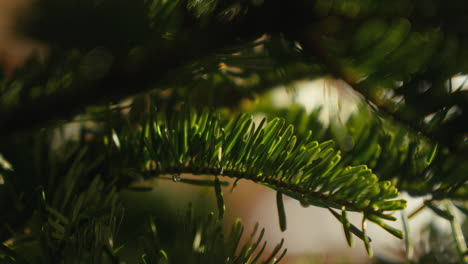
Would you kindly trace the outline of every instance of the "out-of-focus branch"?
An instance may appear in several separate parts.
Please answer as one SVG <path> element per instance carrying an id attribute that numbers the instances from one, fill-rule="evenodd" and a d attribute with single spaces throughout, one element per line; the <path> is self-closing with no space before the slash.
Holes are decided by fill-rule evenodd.
<path id="1" fill-rule="evenodd" d="M 266 5 L 261 8 L 251 8 L 249 13 L 238 19 L 224 23 L 213 23 L 199 28 L 191 26 L 174 39 L 168 40 L 162 40 L 147 44 L 149 52 L 138 65 L 127 67 L 130 62 L 128 57 L 116 58 L 110 68 L 97 80 L 76 80 L 70 87 L 61 89 L 52 94 L 43 96 L 26 103 L 19 104 L 0 113 L 0 138 L 5 140 L 18 133 L 32 128 L 41 126 L 50 121 L 68 118 L 77 113 L 86 106 L 113 100 L 118 100 L 142 92 L 149 90 L 180 68 L 194 61 L 202 58 L 220 49 L 234 45 L 240 45 L 253 40 L 265 32 L 263 27 L 267 25 L 272 26 L 269 22 L 272 18 L 269 11 L 276 1 L 272 1 L 270 6 Z"/>
<path id="2" fill-rule="evenodd" d="M 369 83 L 360 81 L 353 73 L 346 70 L 332 57 L 323 43 L 321 42 L 319 34 L 311 34 L 302 35 L 301 43 L 306 53 L 319 59 L 330 73 L 331 75 L 344 81 L 357 92 L 363 96 L 368 103 L 377 108 L 379 113 L 385 115 L 401 125 L 410 129 L 416 135 L 422 136 L 435 144 L 439 144 L 447 147 L 454 153 L 465 156 L 468 154 L 462 150 L 456 148 L 445 140 L 446 136 L 433 133 L 421 123 L 401 114 L 407 110 L 407 106 L 403 105 L 395 105 L 395 103 L 387 99 L 379 97 L 371 92 L 371 88 Z M 446 98 L 441 98 L 440 105 L 453 105 L 453 102 L 459 101 L 461 97 L 467 96 L 466 91 L 459 91 Z"/>

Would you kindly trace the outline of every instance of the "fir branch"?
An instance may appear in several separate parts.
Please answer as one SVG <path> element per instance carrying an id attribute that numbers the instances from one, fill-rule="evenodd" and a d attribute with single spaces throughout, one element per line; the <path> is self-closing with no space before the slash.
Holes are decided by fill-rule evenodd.
<path id="1" fill-rule="evenodd" d="M 340 62 L 339 58 L 335 57 L 330 53 L 319 32 L 317 32 L 312 35 L 306 35 L 300 36 L 300 40 L 305 48 L 305 53 L 318 58 L 331 75 L 344 81 L 353 89 L 364 97 L 369 104 L 377 109 L 377 112 L 386 118 L 389 118 L 407 128 L 415 134 L 419 135 L 427 140 L 431 141 L 434 145 L 438 144 L 448 148 L 456 155 L 465 157 L 467 155 L 466 151 L 450 141 L 452 139 L 443 134 L 437 133 L 437 131 L 431 131 L 427 125 L 414 118 L 413 114 L 409 114 L 411 105 L 399 105 L 389 99 L 377 94 L 373 87 L 377 84 L 370 82 L 362 81 L 355 71 L 345 68 Z M 465 106 L 467 102 L 465 93 L 459 91 L 449 95 L 444 98 L 436 97 L 437 106 L 434 111 L 444 111 L 446 105 L 451 106 L 461 102 Z M 410 89 L 416 89 L 416 87 L 410 87 Z M 432 105 L 428 101 L 427 104 Z"/>
<path id="2" fill-rule="evenodd" d="M 265 28 L 272 26 L 267 23 L 272 21 L 269 12 L 276 8 L 275 2 L 267 3 L 261 8 L 249 8 L 250 3 L 237 6 L 238 2 L 221 4 L 208 15 L 210 23 L 204 23 L 204 17 L 196 19 L 190 11 L 186 10 L 185 1 L 178 1 L 178 4 L 155 1 L 144 8 L 132 8 L 132 13 L 136 10 L 143 13 L 131 15 L 134 17 L 151 16 L 151 12 L 164 12 L 163 18 L 157 17 L 164 23 L 165 17 L 179 16 L 180 20 L 186 20 L 174 35 L 169 38 L 165 37 L 167 27 L 160 31 L 142 33 L 152 37 L 143 36 L 144 41 L 134 44 L 131 48 L 138 47 L 136 54 L 128 47 L 122 48 L 120 42 L 109 43 L 107 39 L 104 47 L 97 47 L 101 44 L 97 39 L 95 43 L 85 43 L 80 49 L 83 60 L 74 65 L 68 73 L 75 77 L 65 85 L 61 82 L 59 90 L 49 94 L 44 94 L 38 97 L 5 109 L 0 109 L 0 126 L 9 128 L 0 131 L 1 139 L 7 139 L 19 132 L 39 127 L 50 121 L 69 118 L 87 106 L 120 99 L 150 90 L 183 72 L 192 72 L 193 69 L 185 69 L 195 62 L 204 59 L 218 51 L 232 47 L 248 46 L 265 32 Z M 71 51 L 69 40 L 78 36 L 80 41 L 71 41 L 73 46 L 86 38 L 70 30 L 66 25 L 72 23 L 71 27 L 78 31 L 88 26 L 78 27 L 63 14 L 67 12 L 75 13 L 75 6 L 61 1 L 52 0 L 41 3 L 44 13 L 32 26 L 51 24 L 54 39 L 50 40 L 54 45 L 51 52 L 52 59 L 60 58 L 61 53 Z M 97 10 L 94 1 L 89 1 L 81 7 L 84 14 L 107 14 L 107 9 Z M 46 66 L 43 75 L 39 76 L 39 83 L 44 78 L 48 79 L 47 73 L 63 65 Z M 41 32 L 47 35 L 50 28 L 36 28 L 32 32 Z M 106 60 L 102 68 L 96 69 L 95 66 L 100 64 L 105 56 Z M 36 71 L 39 67 L 35 64 L 35 68 L 27 69 L 26 74 Z M 113 1 L 103 1 L 106 7 L 113 6 Z M 28 122 L 18 121 L 27 119 L 34 114 L 36 118 Z M 101 37 L 102 32 L 94 32 L 93 37 Z M 65 25 L 52 19 L 65 19 Z M 93 65 L 86 65 L 86 58 L 91 59 Z M 240 8 L 236 14 L 230 15 L 235 8 Z M 83 66 L 91 67 L 83 73 Z M 149 24 L 156 23 L 160 21 L 145 21 Z M 121 38 L 121 32 L 117 32 L 117 37 Z M 121 17 L 113 19 L 119 21 Z M 103 23 L 98 19 L 97 23 Z M 62 40 L 59 36 L 65 36 Z M 163 10 L 152 10 L 154 8 Z M 35 36 L 40 38 L 45 36 Z"/>
<path id="3" fill-rule="evenodd" d="M 241 264 L 250 264 L 259 263 L 270 264 L 279 263 L 284 256 L 287 250 L 285 249 L 281 251 L 283 244 L 283 240 L 276 246 L 275 250 L 267 255 L 264 252 L 266 241 L 262 242 L 265 230 L 263 229 L 258 233 L 258 225 L 257 223 L 248 240 L 243 245 L 239 242 L 244 232 L 244 228 L 239 218 L 232 226 L 230 234 L 226 236 L 223 231 L 222 221 L 216 218 L 212 213 L 202 220 L 194 216 L 190 207 L 185 218 L 177 218 L 177 226 L 183 227 L 176 230 L 175 238 L 175 243 L 164 246 L 160 243 L 156 226 L 154 222 L 150 220 L 142 237 L 144 245 L 144 252 L 139 263 L 160 263 L 165 261 L 171 263 L 218 263 Z M 262 261 L 258 262 L 261 258 L 267 258 Z M 263 244 L 261 248 L 259 246 Z"/>
<path id="4" fill-rule="evenodd" d="M 49 133 L 45 132 L 35 136 L 33 140 L 25 140 L 26 149 L 19 145 L 13 144 L 2 150 L 10 157 L 12 164 L 9 174 L 4 174 L 1 168 L 7 188 L 0 190 L 2 197 L 9 195 L 15 195 L 13 202 L 22 210 L 11 210 L 11 204 L 1 208 L 5 213 L 5 217 L 2 221 L 2 240 L 11 239 L 12 243 L 8 245 L 16 254 L 24 256 L 26 263 L 73 263 L 79 261 L 98 263 L 116 263 L 108 252 L 112 250 L 116 233 L 123 215 L 114 181 L 105 182 L 99 172 L 104 160 L 102 153 L 92 153 L 87 145 L 82 145 L 78 142 L 66 142 L 62 147 L 51 148 L 50 144 L 54 138 Z M 5 227 L 11 223 L 16 233 L 6 232 Z M 31 152 L 35 154 L 33 162 L 29 159 Z M 28 166 L 22 166 L 25 158 Z M 110 260 L 103 262 L 103 258 Z"/>
<path id="5" fill-rule="evenodd" d="M 36 194 L 38 203 L 33 215 L 28 221 L 28 233 L 21 237 L 17 236 L 13 239 L 9 247 L 3 246 L 4 254 L 0 254 L 0 260 L 14 260 L 6 263 L 16 263 L 20 264 L 35 263 L 74 263 L 78 260 L 93 263 L 116 263 L 117 258 L 112 252 L 115 237 L 121 221 L 122 211 L 117 202 L 117 194 L 115 188 L 108 191 L 99 177 L 95 177 L 87 190 L 78 194 L 69 202 L 62 200 L 67 206 L 61 209 L 53 207 L 46 193 L 43 189 Z M 59 194 L 49 190 L 51 196 Z M 62 189 L 62 186 L 57 186 L 57 189 Z"/>
<path id="6" fill-rule="evenodd" d="M 179 175 L 183 173 L 218 175 L 250 180 L 269 187 L 301 202 L 303 206 L 312 205 L 328 208 L 334 208 L 363 213 L 365 219 L 379 219 L 386 216 L 387 212 L 405 208 L 405 200 L 390 200 L 398 196 L 398 190 L 388 181 L 379 182 L 378 178 L 365 165 L 344 167 L 340 165 L 340 152 L 333 150 L 331 141 L 320 143 L 313 140 L 310 132 L 303 140 L 297 140 L 292 125 L 286 126 L 284 120 L 277 118 L 267 122 L 264 119 L 258 127 L 247 114 L 239 114 L 225 125 L 215 114 L 206 111 L 201 114 L 191 113 L 186 109 L 175 113 L 169 118 L 161 113 L 155 112 L 147 125 L 144 126 L 136 136 L 129 136 L 134 139 L 126 142 L 128 133 L 135 135 L 135 131 L 119 132 L 122 149 L 117 151 L 123 154 L 128 148 L 138 146 L 139 135 L 145 135 L 145 157 L 150 160 L 147 164 L 149 170 L 143 173 L 148 177 L 169 174 Z M 384 224 L 378 222 L 384 229 L 389 230 Z"/>
<path id="7" fill-rule="evenodd" d="M 360 105 L 357 111 L 350 116 L 344 125 L 332 120 L 330 125 L 324 126 L 319 119 L 320 107 L 309 113 L 302 106 L 294 105 L 286 109 L 273 109 L 268 105 L 261 105 L 253 111 L 268 113 L 267 117 L 281 117 L 296 128 L 296 136 L 300 139 L 306 137 L 309 130 L 314 131 L 314 140 L 321 141 L 332 140 L 338 143 L 339 148 L 347 154 L 343 156 L 342 163 L 348 165 L 366 164 L 383 180 L 392 180 L 401 191 L 405 191 L 414 196 L 424 196 L 430 194 L 434 200 L 442 200 L 447 198 L 456 199 L 465 199 L 467 192 L 465 172 L 468 164 L 452 153 L 439 148 L 430 141 L 413 134 L 400 125 L 388 120 L 375 117 L 366 105 Z"/>

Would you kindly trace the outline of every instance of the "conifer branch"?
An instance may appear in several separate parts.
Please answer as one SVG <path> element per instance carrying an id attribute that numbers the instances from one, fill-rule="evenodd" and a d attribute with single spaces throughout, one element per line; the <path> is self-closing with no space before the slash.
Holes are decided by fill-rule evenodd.
<path id="1" fill-rule="evenodd" d="M 297 140 L 293 126 L 286 126 L 284 120 L 276 118 L 268 122 L 264 120 L 257 127 L 251 117 L 245 114 L 238 115 L 225 125 L 215 114 L 206 111 L 199 115 L 185 110 L 175 112 L 170 119 L 161 113 L 154 113 L 148 124 L 143 127 L 137 135 L 127 137 L 128 132 L 120 132 L 119 143 L 122 147 L 117 151 L 124 154 L 128 148 L 137 146 L 144 134 L 144 146 L 149 170 L 142 173 L 148 177 L 169 174 L 179 175 L 183 173 L 217 175 L 249 180 L 264 185 L 301 202 L 303 206 L 312 205 L 327 208 L 346 209 L 346 211 L 361 212 L 365 219 L 370 219 L 387 230 L 395 231 L 377 219 L 395 219 L 388 215 L 389 212 L 405 208 L 405 200 L 391 200 L 398 196 L 398 190 L 388 181 L 380 181 L 366 165 L 344 167 L 340 163 L 340 152 L 333 150 L 331 141 L 320 143 L 312 139 L 310 131 L 303 140 Z M 399 236 L 400 232 L 390 232 Z"/>
<path id="2" fill-rule="evenodd" d="M 320 31 L 313 34 L 301 36 L 300 38 L 305 48 L 305 54 L 309 54 L 318 58 L 331 75 L 341 79 L 347 83 L 350 87 L 363 96 L 370 106 L 376 107 L 379 113 L 387 118 L 391 119 L 427 140 L 431 141 L 434 145 L 438 144 L 446 147 L 451 150 L 454 154 L 465 157 L 468 154 L 462 149 L 457 149 L 457 147 L 447 141 L 451 140 L 430 130 L 427 125 L 415 119 L 413 116 L 407 114 L 411 112 L 407 105 L 398 105 L 394 102 L 381 96 L 376 95 L 373 91 L 372 85 L 376 85 L 375 84 L 360 80 L 356 73 L 349 69 L 345 69 L 340 63 L 338 59 L 331 54 L 320 38 Z M 445 106 L 450 106 L 458 104 L 456 103 L 467 104 L 465 93 L 458 91 L 443 98 L 437 98 L 436 106 L 432 106 L 435 112 L 442 112 Z"/>
<path id="3" fill-rule="evenodd" d="M 177 221 L 177 226 L 182 226 L 185 228 L 178 228 L 175 235 L 177 238 L 173 244 L 168 245 L 164 248 L 161 244 L 158 237 L 157 227 L 153 221 L 148 221 L 147 227 L 143 236 L 144 248 L 144 253 L 139 264 L 156 263 L 163 260 L 170 261 L 170 263 L 218 263 L 241 264 L 251 264 L 258 263 L 271 264 L 278 263 L 284 256 L 287 250 L 285 249 L 281 250 L 283 246 L 283 239 L 270 254 L 263 252 L 267 243 L 263 240 L 265 229 L 258 231 L 258 224 L 256 224 L 248 240 L 242 244 L 240 242 L 245 229 L 239 219 L 233 224 L 229 235 L 224 235 L 222 222 L 212 214 L 208 215 L 205 219 L 199 219 L 194 217 L 190 207 L 185 217 Z M 267 258 L 260 262 L 261 258 Z"/>
<path id="4" fill-rule="evenodd" d="M 430 141 L 413 134 L 400 125 L 388 120 L 376 118 L 366 105 L 360 105 L 357 111 L 348 118 L 345 125 L 337 124 L 333 120 L 331 125 L 325 126 L 319 121 L 320 108 L 309 113 L 302 107 L 294 105 L 286 109 L 271 110 L 260 106 L 255 111 L 271 113 L 266 117 L 281 117 L 296 128 L 296 136 L 300 139 L 305 137 L 310 129 L 314 132 L 316 141 L 334 140 L 344 152 L 342 163 L 347 165 L 366 164 L 378 175 L 381 180 L 392 180 L 400 191 L 405 191 L 414 196 L 423 196 L 431 193 L 433 199 L 442 200 L 447 198 L 456 199 L 465 199 L 467 194 L 465 180 L 466 162 L 462 161 L 452 153 L 441 150 Z"/>

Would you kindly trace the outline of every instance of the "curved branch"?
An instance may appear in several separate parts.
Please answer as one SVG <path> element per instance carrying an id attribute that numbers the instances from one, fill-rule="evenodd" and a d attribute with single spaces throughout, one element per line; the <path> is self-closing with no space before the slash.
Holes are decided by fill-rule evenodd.
<path id="1" fill-rule="evenodd" d="M 416 135 L 422 136 L 435 145 L 437 144 L 442 145 L 450 149 L 453 153 L 465 156 L 468 154 L 462 151 L 457 150 L 453 145 L 447 143 L 439 136 L 431 132 L 421 124 L 396 112 L 395 103 L 384 98 L 378 97 L 370 92 L 370 88 L 368 83 L 359 81 L 352 73 L 348 72 L 342 67 L 336 59 L 331 56 L 327 49 L 320 40 L 320 35 L 318 34 L 312 35 L 302 36 L 301 42 L 306 52 L 320 59 L 323 64 L 331 74 L 343 80 L 353 89 L 358 93 L 361 94 L 370 105 L 377 108 L 379 113 L 390 118 L 401 125 L 410 129 Z M 463 100 L 464 92 L 459 91 L 450 95 L 446 100 L 451 102 L 456 102 Z"/>
<path id="2" fill-rule="evenodd" d="M 207 112 L 201 114 L 191 113 L 186 109 L 175 113 L 170 119 L 155 111 L 147 124 L 136 136 L 134 130 L 129 133 L 122 131 L 120 135 L 118 152 L 125 156 L 132 152 L 144 138 L 144 151 L 148 169 L 144 176 L 152 177 L 162 174 L 173 174 L 178 175 L 182 173 L 220 175 L 250 180 L 278 191 L 299 201 L 305 206 L 312 205 L 327 208 L 333 208 L 361 212 L 366 219 L 393 219 L 387 213 L 405 208 L 406 200 L 391 200 L 398 196 L 398 190 L 388 181 L 379 181 L 376 175 L 364 165 L 356 166 L 345 166 L 340 163 L 340 152 L 333 149 L 333 142 L 329 141 L 321 143 L 313 140 L 310 134 L 299 142 L 294 134 L 293 125 L 286 126 L 283 119 L 276 118 L 266 123 L 265 118 L 260 125 L 256 126 L 251 117 L 245 114 L 240 114 L 225 125 L 214 114 Z"/>

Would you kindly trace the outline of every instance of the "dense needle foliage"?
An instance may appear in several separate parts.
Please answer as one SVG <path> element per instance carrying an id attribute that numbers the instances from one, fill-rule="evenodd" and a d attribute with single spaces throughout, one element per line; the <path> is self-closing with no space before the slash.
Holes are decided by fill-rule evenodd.
<path id="1" fill-rule="evenodd" d="M 414 254 L 407 230 L 407 214 L 392 214 L 406 208 L 406 201 L 398 196 L 402 192 L 425 199 L 423 207 L 451 223 L 451 252 L 444 261 L 466 263 L 468 253 L 458 215 L 468 212 L 468 94 L 465 83 L 455 84 L 455 79 L 465 78 L 468 71 L 468 2 L 461 0 L 405 0 L 391 1 L 363 0 L 250 0 L 37 0 L 18 19 L 15 30 L 26 38 L 37 40 L 48 47 L 45 56 L 32 55 L 22 66 L 0 75 L 0 231 L 0 263 L 223 263 L 278 263 L 286 254 L 282 241 L 270 252 L 265 252 L 264 230 L 245 241 L 240 220 L 225 234 L 224 215 L 229 206 L 224 204 L 222 175 L 238 180 L 246 180 L 266 186 L 276 193 L 280 230 L 288 228 L 283 196 L 294 198 L 304 206 L 322 207 L 340 222 L 349 246 L 356 237 L 363 242 L 368 253 L 372 255 L 371 240 L 366 231 L 366 222 L 372 222 L 406 242 L 406 262 L 426 263 L 433 252 Z M 168 177 L 175 181 L 214 189 L 218 210 L 200 218 L 195 205 L 184 214 L 168 216 L 162 204 L 149 214 L 141 214 L 137 235 L 119 235 L 119 230 L 129 229 L 131 214 L 124 193 L 153 190 L 135 183 Z M 276 86 L 294 87 L 295 82 L 322 78 L 339 79 L 359 95 L 356 110 L 343 122 L 337 115 L 324 123 L 319 107 L 309 113 L 301 106 L 293 105 L 286 109 L 274 106 L 265 95 Z M 157 226 L 167 217 L 177 227 L 168 234 Z M 348 221 L 348 211 L 362 214 L 361 224 L 357 226 Z M 404 230 L 395 229 L 388 221 L 395 221 L 398 215 L 403 218 Z M 120 253 L 133 246 L 137 248 L 131 256 Z"/>

